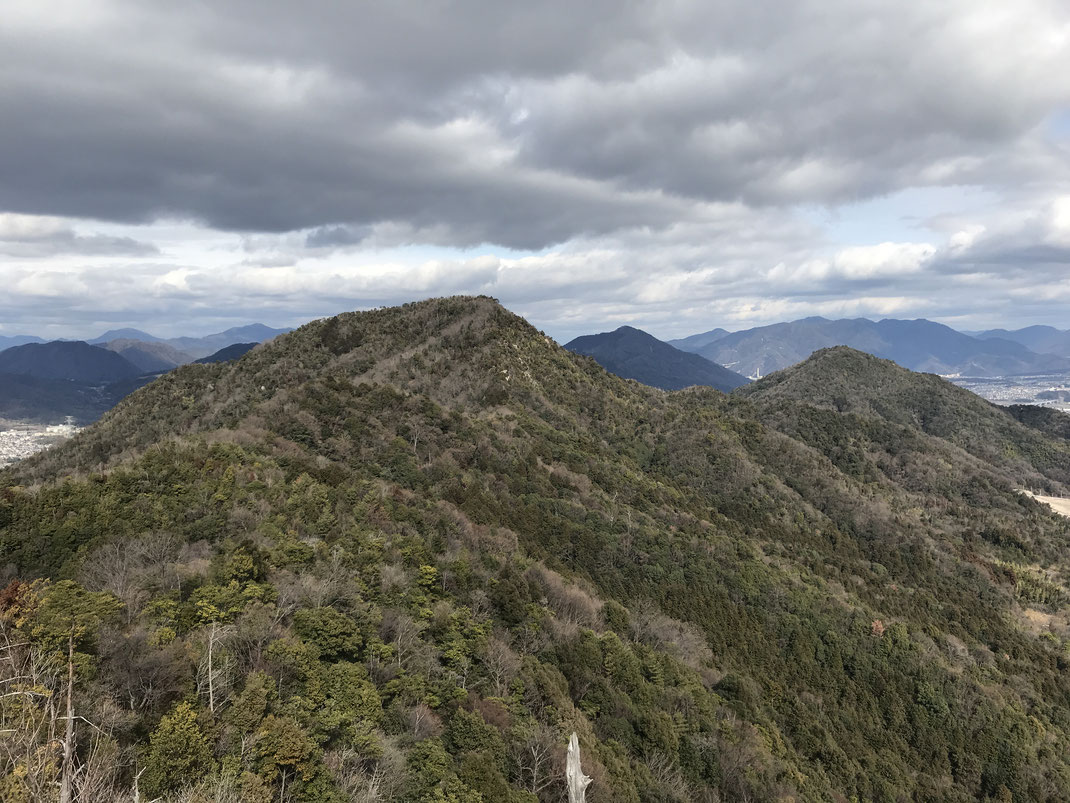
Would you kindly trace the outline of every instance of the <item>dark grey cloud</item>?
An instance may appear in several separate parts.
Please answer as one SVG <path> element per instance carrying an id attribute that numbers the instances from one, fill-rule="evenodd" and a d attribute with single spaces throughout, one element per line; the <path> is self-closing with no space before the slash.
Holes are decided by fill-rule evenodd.
<path id="1" fill-rule="evenodd" d="M 191 218 L 224 230 L 281 232 L 310 228 L 309 246 L 336 245 L 378 223 L 407 227 L 419 241 L 463 247 L 485 242 L 526 249 L 639 227 L 659 229 L 704 217 L 703 203 L 739 199 L 754 205 L 836 203 L 918 185 L 969 183 L 1019 186 L 1066 176 L 1065 154 L 1042 125 L 1052 109 L 1070 100 L 1066 66 L 1065 9 L 1055 2 L 1031 0 L 989 13 L 964 0 L 936 4 L 818 0 L 799 2 L 555 2 L 528 4 L 491 2 L 291 3 L 272 0 L 171 4 L 96 0 L 69 24 L 49 3 L 25 3 L 0 32 L 0 210 L 139 223 L 163 217 Z"/>
<path id="2" fill-rule="evenodd" d="M 156 255 L 160 252 L 155 245 L 124 236 L 115 236 L 97 233 L 89 234 L 79 234 L 62 220 L 0 213 L 0 256 L 27 259 L 39 259 L 68 255 L 91 257 L 108 256 L 143 257 Z"/>

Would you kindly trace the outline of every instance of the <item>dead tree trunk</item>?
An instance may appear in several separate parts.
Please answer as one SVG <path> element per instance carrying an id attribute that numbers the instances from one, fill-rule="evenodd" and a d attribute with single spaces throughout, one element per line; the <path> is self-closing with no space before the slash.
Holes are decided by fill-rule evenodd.
<path id="1" fill-rule="evenodd" d="M 74 633 L 73 628 L 69 636 L 68 655 L 68 679 L 67 688 L 65 733 L 62 745 L 62 760 L 59 799 L 59 803 L 71 803 L 73 782 L 75 737 L 73 696 L 74 678 Z"/>
<path id="2" fill-rule="evenodd" d="M 570 738 L 567 754 L 566 776 L 569 798 L 569 803 L 585 803 L 585 791 L 592 779 L 583 774 L 581 767 L 580 753 L 577 734 L 573 732 Z"/>

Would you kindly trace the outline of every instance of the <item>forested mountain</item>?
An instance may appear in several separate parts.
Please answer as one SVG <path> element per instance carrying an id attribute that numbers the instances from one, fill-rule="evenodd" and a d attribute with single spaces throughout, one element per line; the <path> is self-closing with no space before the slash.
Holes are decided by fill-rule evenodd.
<path id="1" fill-rule="evenodd" d="M 257 346 L 259 344 L 254 342 L 252 343 L 237 343 L 226 347 L 206 357 L 197 360 L 198 363 L 213 363 L 234 360 L 239 358 Z"/>
<path id="2" fill-rule="evenodd" d="M 634 379 L 645 384 L 667 390 L 677 390 L 696 385 L 705 385 L 727 392 L 748 382 L 747 378 L 714 363 L 701 356 L 676 349 L 643 331 L 627 326 L 623 326 L 612 332 L 579 337 L 566 344 L 565 348 L 576 353 L 591 356 L 608 371 L 624 378 Z"/>
<path id="3" fill-rule="evenodd" d="M 48 424 L 63 423 L 68 415 L 73 417 L 78 424 L 87 424 L 97 419 L 118 400 L 103 389 L 93 384 L 53 379 L 41 379 L 25 375 L 0 373 L 0 419 Z"/>
<path id="4" fill-rule="evenodd" d="M 894 361 L 904 367 L 917 371 L 981 377 L 1070 370 L 1070 360 L 1055 355 L 1034 353 L 1021 344 L 997 338 L 981 339 L 966 335 L 943 325 L 922 319 L 914 320 L 887 319 L 876 322 L 865 319 L 827 320 L 819 316 L 726 334 L 703 346 L 688 345 L 688 339 L 673 342 L 677 347 L 692 351 L 747 376 L 765 375 L 801 362 L 818 349 L 844 345 Z"/>
<path id="5" fill-rule="evenodd" d="M 128 378 L 143 373 L 138 367 L 120 355 L 99 346 L 93 346 L 81 341 L 54 341 L 47 343 L 31 343 L 10 348 L 0 353 L 0 373 L 16 374 L 42 379 L 68 380 L 89 383 L 106 383 Z"/>
<path id="6" fill-rule="evenodd" d="M 983 339 L 990 339 L 995 338 L 1020 343 L 1035 352 L 1059 355 L 1065 357 L 1070 357 L 1070 331 L 1057 329 L 1049 326 L 1031 326 L 1016 330 L 994 329 L 978 333 L 976 337 Z"/>
<path id="7" fill-rule="evenodd" d="M 1060 801 L 1070 787 L 1070 646 L 1067 614 L 1070 522 L 1013 489 L 1026 484 L 1067 495 L 1067 419 L 1050 411 L 1000 410 L 946 383 L 846 349 L 834 349 L 728 396 L 704 387 L 668 394 L 617 378 L 483 298 L 437 300 L 313 322 L 232 362 L 180 367 L 134 394 L 65 445 L 0 473 L 0 556 L 11 583 L 0 595 L 0 626 L 7 645 L 0 667 L 0 799 L 26 800 L 52 793 L 66 774 L 84 801 L 113 800 L 138 782 L 141 799 L 561 801 L 567 734 L 579 732 L 592 801 Z M 75 719 L 63 720 L 68 691 Z"/>

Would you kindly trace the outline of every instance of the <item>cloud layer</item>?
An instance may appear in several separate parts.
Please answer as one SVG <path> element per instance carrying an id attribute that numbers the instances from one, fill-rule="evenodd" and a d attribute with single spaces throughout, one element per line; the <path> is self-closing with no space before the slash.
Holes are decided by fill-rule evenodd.
<path id="1" fill-rule="evenodd" d="M 395 2 L 380 4 L 256 0 L 171 5 L 120 0 L 15 0 L 0 31 L 0 276 L 10 293 L 0 304 L 3 329 L 116 322 L 143 323 L 184 312 L 207 327 L 231 315 L 292 317 L 446 292 L 491 292 L 562 334 L 624 320 L 659 327 L 667 334 L 807 314 L 918 314 L 1015 324 L 1027 316 L 1052 320 L 1068 294 L 1064 277 L 1070 247 L 1070 14 L 1059 0 L 914 3 L 844 0 L 612 3 Z M 842 239 L 824 215 L 851 218 L 868 236 Z M 905 205 L 922 193 L 945 205 L 920 212 Z M 883 219 L 858 207 L 875 197 L 888 200 Z M 1030 300 L 1016 311 L 999 307 L 1011 298 Z"/>

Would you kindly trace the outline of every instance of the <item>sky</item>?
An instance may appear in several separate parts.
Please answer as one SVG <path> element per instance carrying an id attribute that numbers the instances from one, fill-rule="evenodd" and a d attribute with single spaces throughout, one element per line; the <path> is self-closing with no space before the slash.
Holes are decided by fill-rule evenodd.
<path id="1" fill-rule="evenodd" d="M 629 323 L 667 339 L 719 327 L 733 330 L 807 316 L 929 318 L 963 329 L 1048 324 L 1070 329 L 1070 6 L 1063 0 L 547 0 L 537 3 L 468 0 L 160 2 L 149 0 L 5 0 L 0 33 L 0 333 L 83 338 L 130 325 L 163 336 L 205 333 L 255 321 L 282 327 L 345 311 L 458 293 L 490 295 L 560 340 Z"/>

